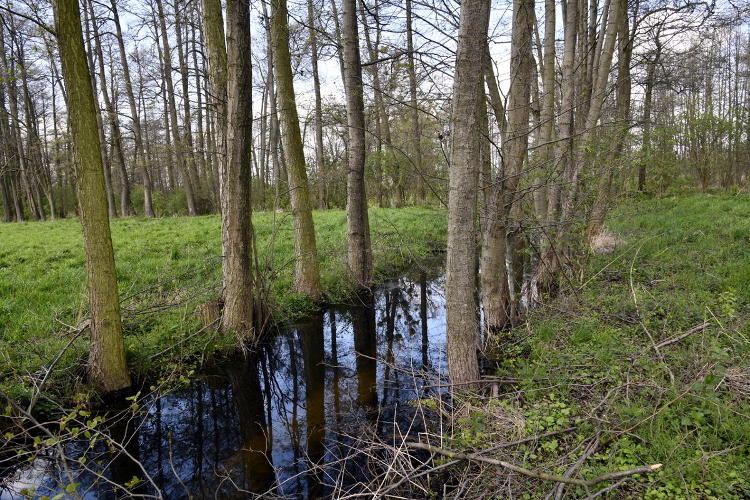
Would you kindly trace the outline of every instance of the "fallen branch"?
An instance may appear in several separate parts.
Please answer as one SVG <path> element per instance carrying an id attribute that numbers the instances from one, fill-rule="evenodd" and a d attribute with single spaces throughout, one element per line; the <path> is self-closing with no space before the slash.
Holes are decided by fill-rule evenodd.
<path id="1" fill-rule="evenodd" d="M 543 438 L 549 437 L 570 432 L 578 428 L 574 426 L 560 430 L 548 432 L 511 442 L 503 443 L 494 446 L 477 452 L 479 455 L 492 452 L 497 450 L 522 444 L 533 441 L 537 441 Z M 406 476 L 398 482 L 391 485 L 384 491 L 381 494 L 387 493 L 399 486 L 407 479 L 412 480 L 428 474 L 432 474 L 459 463 L 463 460 L 459 458 L 420 472 L 413 475 Z M 408 446 L 411 443 L 404 443 Z"/>
<path id="2" fill-rule="evenodd" d="M 569 478 L 547 474 L 542 472 L 536 472 L 511 463 L 475 454 L 469 454 L 447 450 L 427 444 L 410 442 L 405 444 L 410 448 L 424 450 L 436 454 L 440 454 L 452 458 L 469 460 L 481 462 L 505 468 L 522 475 L 533 478 L 561 483 L 570 484 L 587 488 L 605 481 L 615 480 L 632 475 L 651 472 L 660 468 L 663 464 L 655 464 L 647 466 L 643 466 L 623 471 L 617 471 L 604 474 L 588 480 Z"/>
<path id="3" fill-rule="evenodd" d="M 665 347 L 673 344 L 691 335 L 702 331 L 710 326 L 711 322 L 705 322 L 692 328 L 681 334 L 666 340 L 656 345 L 657 348 Z"/>

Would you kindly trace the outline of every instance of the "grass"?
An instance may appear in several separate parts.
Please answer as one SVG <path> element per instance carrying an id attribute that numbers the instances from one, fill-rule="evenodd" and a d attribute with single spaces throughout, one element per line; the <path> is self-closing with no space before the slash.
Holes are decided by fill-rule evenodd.
<path id="1" fill-rule="evenodd" d="M 133 218 L 112 220 L 112 231 L 129 363 L 138 375 L 170 368 L 174 364 L 230 349 L 233 341 L 210 332 L 190 337 L 201 326 L 193 313 L 197 304 L 218 297 L 221 276 L 220 245 L 220 219 L 216 216 L 153 219 Z M 0 231 L 0 387 L 21 398 L 26 394 L 33 377 L 70 343 L 70 347 L 55 366 L 56 391 L 66 393 L 81 389 L 80 378 L 87 347 L 86 336 L 72 337 L 69 332 L 86 319 L 87 307 L 81 232 L 78 220 L 63 220 L 54 222 L 2 224 Z M 398 273 L 414 263 L 428 258 L 434 251 L 445 247 L 445 212 L 420 208 L 401 209 L 370 209 L 370 216 L 376 281 Z M 267 281 L 274 318 L 291 321 L 314 307 L 303 297 L 291 292 L 293 269 L 293 244 L 290 215 L 281 213 L 256 213 L 253 217 L 261 273 Z M 332 210 L 314 213 L 323 287 L 329 302 L 339 302 L 350 296 L 351 288 L 346 276 L 346 215 L 344 211 Z M 156 355 L 171 346 L 171 350 L 164 355 Z"/>
<path id="2" fill-rule="evenodd" d="M 631 479 L 606 498 L 685 499 L 726 499 L 750 497 L 750 337 L 750 199 L 746 196 L 692 196 L 625 202 L 612 213 L 608 227 L 622 242 L 614 254 L 592 256 L 582 263 L 583 271 L 557 299 L 532 312 L 524 325 L 512 331 L 515 345 L 500 342 L 498 375 L 519 377 L 519 390 L 500 397 L 498 402 L 523 413 L 529 435 L 577 424 L 577 430 L 566 437 L 549 438 L 516 459 L 532 467 L 546 466 L 548 471 L 563 475 L 568 465 L 581 456 L 593 435 L 599 435 L 600 448 L 583 462 L 579 477 L 589 478 L 605 472 L 658 463 L 665 465 L 656 473 Z M 552 486 L 533 482 L 522 485 L 527 498 L 544 497 Z M 654 352 L 653 345 L 675 337 L 706 321 L 709 326 Z M 581 489 L 574 496 L 586 496 Z"/>
<path id="3" fill-rule="evenodd" d="M 600 446 L 581 462 L 578 477 L 590 478 L 605 472 L 656 463 L 664 464 L 658 472 L 629 479 L 603 498 L 688 499 L 738 499 L 750 496 L 750 322 L 750 197 L 693 195 L 672 198 L 628 200 L 615 209 L 607 226 L 622 242 L 613 254 L 588 256 L 559 297 L 532 311 L 525 323 L 511 332 L 512 344 L 500 338 L 498 375 L 520 379 L 507 393 L 475 404 L 488 406 L 490 418 L 469 414 L 446 441 L 452 448 L 493 446 L 487 436 L 503 411 L 522 419 L 524 437 L 575 426 L 577 430 L 505 451 L 508 460 L 559 475 L 581 456 L 596 435 Z M 192 313 L 197 303 L 217 297 L 219 281 L 219 220 L 215 218 L 129 219 L 112 221 L 130 362 L 136 371 L 164 370 L 229 349 L 232 341 L 213 334 L 189 337 L 199 326 Z M 87 314 L 78 221 L 0 225 L 0 354 L 5 371 L 5 388 L 23 396 L 24 384 L 8 385 L 36 372 L 70 341 L 63 323 L 76 326 Z M 445 245 L 445 213 L 426 209 L 370 210 L 377 279 L 397 274 Z M 276 317 L 290 319 L 309 310 L 310 305 L 290 292 L 292 264 L 291 230 L 287 214 L 261 214 L 254 216 L 261 267 L 269 282 Z M 315 213 L 324 287 L 331 301 L 345 300 L 351 291 L 345 277 L 345 214 L 339 210 Z M 57 368 L 58 390 L 76 390 L 87 343 L 83 338 L 75 340 Z M 472 484 L 498 492 L 508 479 L 515 482 L 517 498 L 542 498 L 552 489 L 550 484 L 491 474 Z M 708 327 L 656 350 L 652 346 L 676 337 L 707 321 Z M 577 497 L 586 496 L 583 490 L 567 489 Z M 152 357 L 170 346 L 176 346 L 165 355 Z"/>

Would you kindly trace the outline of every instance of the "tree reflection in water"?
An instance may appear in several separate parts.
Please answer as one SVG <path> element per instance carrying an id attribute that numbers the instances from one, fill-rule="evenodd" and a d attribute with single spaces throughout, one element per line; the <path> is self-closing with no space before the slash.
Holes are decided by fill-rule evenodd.
<path id="1" fill-rule="evenodd" d="M 109 463 L 106 477 L 120 484 L 142 476 L 142 465 L 164 498 L 247 498 L 250 492 L 261 493 L 273 488 L 274 495 L 316 499 L 330 494 L 336 476 L 311 469 L 310 464 L 339 464 L 338 460 L 352 453 L 350 436 L 360 436 L 364 425 L 386 437 L 394 422 L 411 425 L 408 401 L 423 397 L 430 391 L 418 371 L 445 372 L 443 280 L 428 281 L 423 275 L 417 282 L 406 279 L 391 282 L 351 307 L 330 308 L 278 334 L 249 359 L 230 362 L 196 378 L 188 387 L 144 403 L 145 416 L 110 431 L 126 444 L 129 454 L 140 461 L 140 466 L 122 455 Z M 81 488 L 88 490 L 87 499 L 117 498 L 112 486 L 87 474 L 80 474 Z M 366 468 L 356 462 L 367 457 L 356 457 L 344 468 L 343 480 L 355 482 Z M 49 470 L 40 493 L 58 491 L 61 474 Z M 154 486 L 145 481 L 138 493 L 153 494 Z M 69 456 L 79 456 L 83 451 L 68 450 Z"/>

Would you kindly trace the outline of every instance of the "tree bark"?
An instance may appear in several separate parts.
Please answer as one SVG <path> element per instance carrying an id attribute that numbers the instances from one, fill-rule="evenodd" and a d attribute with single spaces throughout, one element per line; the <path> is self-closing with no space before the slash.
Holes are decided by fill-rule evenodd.
<path id="1" fill-rule="evenodd" d="M 505 162 L 503 161 L 497 176 L 492 176 L 491 165 L 487 164 L 485 185 L 483 189 L 485 204 L 482 220 L 482 235 L 480 261 L 480 285 L 485 327 L 490 331 L 502 330 L 510 324 L 511 315 L 510 306 L 510 292 L 506 260 L 507 252 L 507 217 L 503 197 L 505 190 Z M 489 96 L 489 100 L 501 137 L 501 144 L 507 144 L 507 122 L 504 106 L 492 65 L 488 46 L 483 60 L 484 76 Z M 483 95 L 479 101 L 480 111 L 486 114 L 486 103 Z M 489 135 L 481 141 L 489 146 Z"/>
<path id="2" fill-rule="evenodd" d="M 96 124 L 96 111 L 89 70 L 84 49 L 78 0 L 58 0 L 55 5 L 57 32 L 64 77 L 68 93 L 69 118 L 78 161 L 78 195 L 86 261 L 88 287 L 91 312 L 91 345 L 88 370 L 91 380 L 100 390 L 108 392 L 128 387 L 131 383 L 127 367 L 124 348 L 113 250 L 107 211 L 99 137 Z"/>
<path id="3" fill-rule="evenodd" d="M 315 301 L 321 298 L 320 276 L 318 266 L 317 251 L 306 165 L 294 90 L 289 40 L 288 14 L 286 0 L 272 0 L 272 17 L 271 28 L 275 74 L 277 85 L 277 99 L 282 131 L 283 145 L 287 163 L 287 170 L 294 230 L 295 268 L 294 291 L 306 294 Z"/>
<path id="4" fill-rule="evenodd" d="M 350 278 L 360 287 L 365 288 L 370 287 L 372 276 L 372 254 L 370 242 L 370 234 L 364 173 L 365 167 L 365 126 L 362 71 L 357 20 L 356 0 L 343 0 L 342 28 L 344 71 L 344 84 L 346 92 L 347 121 L 349 150 L 348 159 L 347 192 L 347 223 L 348 245 L 347 259 Z"/>
<path id="5" fill-rule="evenodd" d="M 130 215 L 130 190 L 122 145 L 122 138 L 115 104 L 110 97 L 106 79 L 104 57 L 93 2 L 89 1 L 87 6 L 93 34 L 93 44 L 98 64 L 100 88 L 103 96 L 108 119 L 110 126 L 113 153 L 116 159 L 120 175 L 120 212 L 121 216 L 126 217 Z"/>
<path id="6" fill-rule="evenodd" d="M 658 31 L 655 38 L 656 50 L 652 59 L 647 66 L 643 112 L 642 128 L 643 132 L 642 145 L 642 157 L 639 164 L 638 175 L 638 191 L 642 193 L 646 190 L 647 163 L 650 159 L 651 151 L 652 116 L 653 100 L 653 92 L 655 85 L 656 77 L 656 73 L 661 55 L 662 47 Z"/>
<path id="7" fill-rule="evenodd" d="M 589 244 L 593 248 L 596 239 L 604 230 L 604 222 L 610 203 L 611 187 L 617 165 L 622 155 L 629 128 L 631 100 L 631 64 L 636 25 L 631 35 L 629 25 L 628 2 L 624 0 L 617 3 L 615 7 L 619 10 L 618 17 L 617 37 L 618 51 L 617 66 L 615 123 L 612 136 L 614 140 L 603 167 L 607 170 L 600 173 L 595 198 L 592 206 L 588 224 L 588 235 Z"/>
<path id="8" fill-rule="evenodd" d="M 477 356 L 479 340 L 478 306 L 475 294 L 476 286 L 476 239 L 477 189 L 481 158 L 479 142 L 479 131 L 478 100 L 483 98 L 482 72 L 476 69 L 481 68 L 486 51 L 489 4 L 488 0 L 465 0 L 461 3 L 458 40 L 453 90 L 451 143 L 449 175 L 447 268 L 446 292 L 448 368 L 452 382 L 460 384 L 479 379 L 479 366 Z"/>
<path id="9" fill-rule="evenodd" d="M 180 3 L 180 0 L 175 0 L 175 30 L 179 69 L 182 91 L 183 113 L 184 113 L 183 122 L 183 142 L 187 150 L 185 154 L 186 158 L 188 174 L 194 191 L 194 195 L 197 197 L 200 190 L 200 180 L 197 168 L 195 154 L 192 126 L 192 118 L 189 91 L 188 69 L 183 42 L 183 25 L 182 18 L 186 13 L 181 10 L 188 8 Z"/>
<path id="10" fill-rule="evenodd" d="M 307 0 L 309 37 L 314 96 L 315 107 L 314 112 L 315 152 L 319 203 L 318 206 L 323 209 L 328 209 L 327 192 L 327 183 L 330 182 L 327 178 L 324 150 L 323 137 L 323 130 L 322 103 L 318 62 L 318 53 L 317 32 L 313 4 L 313 0 Z"/>
<path id="11" fill-rule="evenodd" d="M 530 92 L 533 63 L 531 41 L 534 0 L 514 0 L 511 45 L 510 90 L 508 108 L 508 130 L 502 147 L 504 167 L 501 178 L 494 183 L 492 201 L 488 215 L 487 228 L 482 247 L 482 293 L 487 327 L 491 330 L 503 329 L 513 322 L 517 312 L 518 287 L 513 290 L 515 294 L 509 293 L 508 274 L 506 267 L 506 244 L 511 253 L 514 275 L 518 276 L 520 260 L 516 258 L 519 253 L 521 234 L 518 220 L 513 221 L 509 218 L 512 213 L 517 220 L 520 215 L 520 200 L 517 190 L 528 150 Z M 511 234 L 505 235 L 510 228 Z"/>
<path id="12" fill-rule="evenodd" d="M 544 50 L 542 78 L 544 93 L 542 99 L 540 143 L 542 147 L 542 157 L 543 171 L 551 173 L 556 169 L 553 140 L 555 132 L 555 66 L 556 62 L 555 47 L 556 19 L 556 9 L 554 0 L 545 0 Z M 543 201 L 537 205 L 537 218 L 543 223 L 547 221 L 549 206 L 546 186 L 539 188 L 544 191 L 542 195 Z"/>
<path id="13" fill-rule="evenodd" d="M 426 179 L 423 170 L 421 141 L 420 116 L 420 111 L 418 106 L 417 85 L 414 50 L 413 35 L 413 23 L 412 0 L 406 0 L 406 25 L 407 47 L 407 66 L 409 82 L 409 98 L 411 130 L 411 144 L 417 180 L 417 198 L 418 202 L 424 204 L 426 200 L 426 191 L 427 193 Z"/>
<path id="14" fill-rule="evenodd" d="M 19 170 L 18 159 L 14 151 L 14 139 L 9 115 L 6 105 L 6 82 L 3 78 L 0 82 L 0 125 L 2 132 L 2 152 L 4 159 L 3 165 L 1 169 L 4 200 L 4 218 L 6 222 L 16 221 L 20 222 L 25 219 L 15 181 Z M 0 25 L 0 52 L 3 64 L 3 77 L 7 69 L 7 61 L 5 53 L 4 34 L 5 28 Z"/>
<path id="15" fill-rule="evenodd" d="M 251 196 L 252 112 L 251 61 L 249 0 L 227 0 L 226 65 L 226 158 L 220 165 L 220 185 L 222 216 L 222 240 L 224 256 L 223 274 L 224 280 L 224 310 L 222 320 L 222 330 L 236 333 L 241 341 L 253 337 L 253 302 Z M 214 87 L 220 86 L 222 51 L 220 1 L 216 0 L 204 0 L 204 9 L 212 11 L 205 19 L 211 26 L 206 25 L 206 38 L 215 60 L 209 60 L 210 73 L 213 77 L 215 69 L 219 78 Z"/>

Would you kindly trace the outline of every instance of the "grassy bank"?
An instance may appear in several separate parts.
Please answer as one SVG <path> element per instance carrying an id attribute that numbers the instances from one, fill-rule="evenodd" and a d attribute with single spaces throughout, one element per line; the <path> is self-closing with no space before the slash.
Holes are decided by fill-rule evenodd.
<path id="1" fill-rule="evenodd" d="M 602 498 L 689 499 L 725 499 L 750 497 L 750 325 L 750 199 L 746 196 L 691 196 L 686 198 L 630 201 L 613 211 L 608 226 L 622 242 L 614 253 L 590 257 L 562 291 L 560 297 L 533 311 L 526 323 L 512 332 L 513 342 L 498 340 L 497 352 L 502 360 L 497 375 L 517 378 L 520 382 L 464 419 L 452 446 L 480 448 L 491 445 L 498 418 L 522 423 L 515 437 L 505 427 L 501 442 L 576 426 L 576 430 L 503 451 L 500 458 L 558 475 L 566 474 L 587 479 L 606 472 L 657 463 L 665 464 L 658 472 L 629 478 Z M 493 484 L 494 492 L 510 483 L 518 498 L 542 498 L 555 487 L 552 483 L 490 474 L 474 484 L 483 489 Z M 574 498 L 587 497 L 583 488 L 568 487 Z M 591 494 L 613 483 L 609 482 L 591 490 Z"/>
<path id="2" fill-rule="evenodd" d="M 153 219 L 133 218 L 112 220 L 112 229 L 129 361 L 135 372 L 144 373 L 158 365 L 160 369 L 231 348 L 232 340 L 207 332 L 194 335 L 201 325 L 193 313 L 197 304 L 217 297 L 220 285 L 220 220 L 217 216 Z M 76 391 L 87 349 L 87 335 L 74 333 L 86 318 L 87 304 L 80 224 L 76 219 L 52 222 L 0 224 L 0 379 L 3 387 L 18 396 L 64 348 L 66 352 L 55 365 L 57 391 Z M 396 274 L 445 246 L 445 212 L 409 207 L 408 209 L 371 209 L 370 214 L 376 281 Z M 290 215 L 281 213 L 258 213 L 253 216 L 260 271 L 267 283 L 274 317 L 280 320 L 292 319 L 308 311 L 311 306 L 303 297 L 291 293 L 293 269 L 293 244 Z M 351 289 L 346 277 L 346 214 L 342 211 L 321 211 L 314 214 L 323 286 L 329 301 L 338 302 L 349 296 Z"/>

